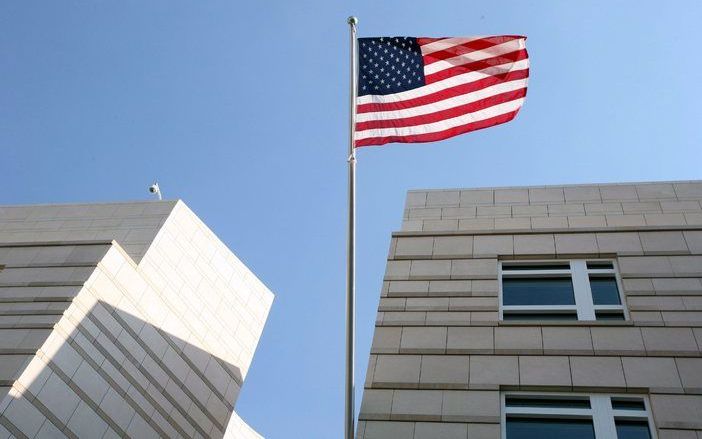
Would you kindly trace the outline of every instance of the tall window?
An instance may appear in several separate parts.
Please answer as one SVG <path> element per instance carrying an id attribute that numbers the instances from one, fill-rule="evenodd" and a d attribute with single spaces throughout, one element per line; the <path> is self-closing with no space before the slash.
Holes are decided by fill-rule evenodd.
<path id="1" fill-rule="evenodd" d="M 655 439 L 655 429 L 651 418 L 647 400 L 640 396 L 559 394 L 509 393 L 503 394 L 502 439 L 513 439 L 566 438 L 571 439 Z"/>
<path id="2" fill-rule="evenodd" d="M 614 262 L 598 260 L 573 260 L 569 261 L 535 262 L 502 262 L 500 266 L 500 312 L 502 320 L 625 320 L 626 316 Z"/>

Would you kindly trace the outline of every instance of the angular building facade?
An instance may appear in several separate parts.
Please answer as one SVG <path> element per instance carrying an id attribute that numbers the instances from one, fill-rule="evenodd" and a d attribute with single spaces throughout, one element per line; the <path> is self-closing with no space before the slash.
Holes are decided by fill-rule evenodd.
<path id="1" fill-rule="evenodd" d="M 523 439 L 527 438 L 668 439 L 702 439 L 702 181 L 415 191 L 408 192 L 402 230 L 392 236 L 359 419 L 358 437 L 365 439 Z"/>
<path id="2" fill-rule="evenodd" d="M 130 203 L 0 207 L 0 438 L 110 438 L 114 437 L 253 438 L 261 437 L 238 417 L 233 409 L 269 312 L 273 295 L 181 200 Z"/>

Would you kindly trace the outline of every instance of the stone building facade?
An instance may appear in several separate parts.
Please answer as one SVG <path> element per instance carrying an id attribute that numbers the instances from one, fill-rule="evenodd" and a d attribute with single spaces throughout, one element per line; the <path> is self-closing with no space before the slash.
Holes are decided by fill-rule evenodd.
<path id="1" fill-rule="evenodd" d="M 615 439 L 702 439 L 702 181 L 681 181 L 675 182 L 409 191 L 401 230 L 392 235 L 358 425 L 359 439 L 514 439 L 553 437 Z"/>
<path id="2" fill-rule="evenodd" d="M 116 437 L 161 438 L 261 438 L 237 416 L 233 409 L 248 370 L 273 299 L 273 295 L 182 201 L 152 201 L 132 203 L 25 206 L 0 206 L 0 438 L 111 438 Z"/>

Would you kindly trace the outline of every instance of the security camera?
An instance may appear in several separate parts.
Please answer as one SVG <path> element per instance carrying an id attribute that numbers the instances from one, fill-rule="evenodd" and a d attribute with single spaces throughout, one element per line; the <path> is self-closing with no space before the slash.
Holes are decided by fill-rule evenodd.
<path id="1" fill-rule="evenodd" d="M 157 195 L 159 200 L 162 200 L 162 195 L 160 189 L 160 188 L 157 182 L 155 182 L 151 185 L 150 185 L 148 189 L 150 193 L 155 194 Z"/>

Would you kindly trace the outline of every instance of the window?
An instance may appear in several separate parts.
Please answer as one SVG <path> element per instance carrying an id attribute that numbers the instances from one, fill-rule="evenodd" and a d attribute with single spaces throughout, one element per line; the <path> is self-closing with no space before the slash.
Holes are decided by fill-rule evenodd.
<path id="1" fill-rule="evenodd" d="M 533 262 L 509 262 L 505 261 L 500 264 L 500 311 L 502 320 L 625 320 L 626 314 L 622 298 L 620 285 L 614 262 L 601 260 L 572 260 L 567 261 Z"/>
<path id="2" fill-rule="evenodd" d="M 528 439 L 551 438 L 587 439 L 655 439 L 655 431 L 648 407 L 648 402 L 643 396 L 623 396 L 568 394 L 507 393 L 502 395 L 502 439 Z"/>

